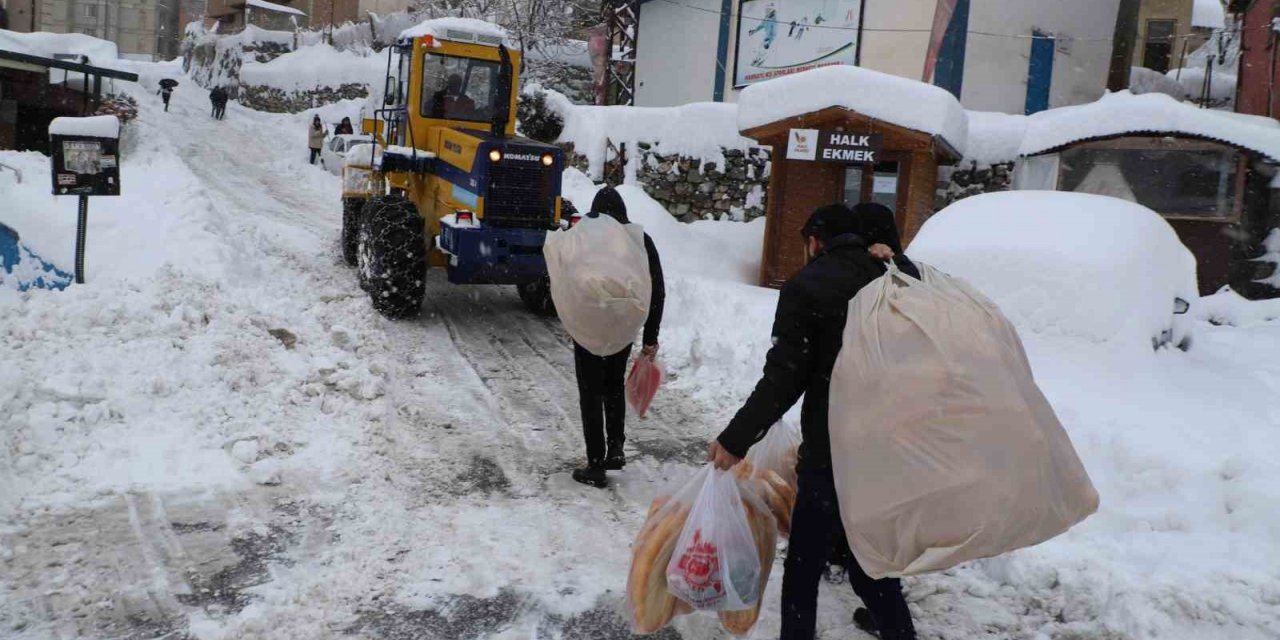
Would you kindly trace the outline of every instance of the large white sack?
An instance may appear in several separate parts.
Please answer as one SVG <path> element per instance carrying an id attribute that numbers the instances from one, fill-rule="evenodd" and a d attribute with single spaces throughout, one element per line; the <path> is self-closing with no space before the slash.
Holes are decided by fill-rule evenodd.
<path id="1" fill-rule="evenodd" d="M 1017 333 L 995 305 L 965 283 L 921 265 L 923 282 L 895 269 L 863 289 L 851 302 L 842 347 L 833 372 L 829 413 L 833 468 L 843 524 L 853 553 L 866 573 L 876 578 L 941 571 L 968 560 L 993 556 L 1043 542 L 1065 531 L 1098 509 L 1098 497 L 1063 427 L 1036 384 Z"/>
<path id="2" fill-rule="evenodd" d="M 643 229 L 635 224 L 623 225 L 606 214 L 594 218 L 585 217 L 570 230 L 548 233 L 543 250 L 550 279 L 551 295 L 558 314 L 567 331 L 576 342 L 595 355 L 608 356 L 617 353 L 634 342 L 648 315 L 652 287 Z"/>

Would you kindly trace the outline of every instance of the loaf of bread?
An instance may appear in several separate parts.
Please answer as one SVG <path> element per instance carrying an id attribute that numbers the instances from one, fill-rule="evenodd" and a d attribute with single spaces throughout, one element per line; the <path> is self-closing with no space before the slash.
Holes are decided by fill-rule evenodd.
<path id="1" fill-rule="evenodd" d="M 667 591 L 666 570 L 676 543 L 690 512 L 689 505 L 678 503 L 671 504 L 669 497 L 660 497 L 651 504 L 648 517 L 633 547 L 632 561 L 628 579 L 628 598 L 632 609 L 634 626 L 637 633 L 645 634 L 655 632 L 667 624 L 679 613 L 687 613 L 690 609 Z"/>
<path id="2" fill-rule="evenodd" d="M 744 499 L 743 504 L 747 514 L 747 518 L 760 557 L 759 598 L 754 607 L 739 611 L 720 611 L 718 616 L 725 629 L 734 635 L 746 635 L 758 619 L 766 587 L 773 563 L 777 540 L 777 532 L 774 516 L 763 508 L 759 508 L 749 499 Z"/>

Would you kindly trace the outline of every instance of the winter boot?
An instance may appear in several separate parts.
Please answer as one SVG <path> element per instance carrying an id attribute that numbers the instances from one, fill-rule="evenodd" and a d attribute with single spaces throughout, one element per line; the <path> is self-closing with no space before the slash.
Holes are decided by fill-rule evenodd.
<path id="1" fill-rule="evenodd" d="M 607 448 L 607 454 L 603 463 L 604 469 L 612 471 L 622 470 L 625 465 L 626 461 L 622 442 L 609 442 Z"/>
<path id="2" fill-rule="evenodd" d="M 863 607 L 858 607 L 853 614 L 853 623 L 857 628 L 878 638 L 880 635 L 872 615 L 869 610 Z"/>
<path id="3" fill-rule="evenodd" d="M 607 481 L 604 464 L 598 461 L 589 462 L 587 466 L 576 469 L 571 474 L 573 479 L 578 482 L 587 485 L 599 488 L 605 488 L 607 485 Z"/>

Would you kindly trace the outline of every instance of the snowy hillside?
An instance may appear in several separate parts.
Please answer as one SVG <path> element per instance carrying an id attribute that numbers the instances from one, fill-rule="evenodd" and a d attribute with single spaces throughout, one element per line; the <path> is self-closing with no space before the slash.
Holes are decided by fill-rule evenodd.
<path id="1" fill-rule="evenodd" d="M 260 114 L 232 104 L 224 121 L 210 120 L 207 96 L 183 83 L 166 114 L 150 90 L 129 88 L 141 103 L 139 118 L 124 131 L 123 196 L 92 201 L 86 284 L 61 291 L 0 292 L 0 638 L 93 638 L 306 639 L 326 638 L 617 639 L 630 637 L 621 609 L 631 542 L 658 488 L 689 475 L 755 383 L 767 349 L 777 292 L 756 287 L 764 223 L 677 223 L 635 187 L 621 189 L 634 220 L 646 226 L 662 254 L 669 278 L 661 357 L 672 375 L 647 419 L 628 421 L 627 466 L 607 492 L 581 486 L 568 477 L 583 454 L 571 347 L 558 323 L 525 314 L 512 288 L 452 286 L 433 273 L 422 318 L 394 323 L 377 315 L 338 255 L 339 179 L 306 163 L 306 114 Z M 1099 513 L 1057 540 L 1014 554 L 907 581 L 908 599 L 924 639 L 1252 639 L 1280 637 L 1280 417 L 1280 324 L 1261 315 L 1240 328 L 1199 323 L 1192 351 L 1119 352 L 1077 336 L 1023 330 L 1038 381 L 1060 415 L 1102 497 Z M 0 172 L 1 220 L 52 261 L 68 265 L 74 238 L 75 202 L 48 195 L 47 158 L 0 151 L 0 162 L 22 168 L 24 181 Z M 819 628 L 824 640 L 869 640 L 849 620 L 857 601 L 846 586 L 823 584 Z M 753 639 L 778 636 L 781 566 L 776 567 Z M 725 638 L 712 616 L 688 616 L 658 638 Z M 596 188 L 584 174 L 568 171 L 564 194 L 585 210 Z M 326 123 L 354 113 L 357 102 L 320 109 Z"/>

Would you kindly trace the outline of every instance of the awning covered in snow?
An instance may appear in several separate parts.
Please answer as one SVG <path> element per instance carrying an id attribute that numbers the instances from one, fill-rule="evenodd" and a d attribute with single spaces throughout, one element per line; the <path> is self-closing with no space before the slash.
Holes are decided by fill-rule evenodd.
<path id="1" fill-rule="evenodd" d="M 262 0 L 245 0 L 246 6 L 264 10 L 300 16 L 307 16 L 305 12 L 291 7 Z"/>
<path id="2" fill-rule="evenodd" d="M 1225 10 L 1220 0 L 1194 0 L 1193 7 L 1191 26 L 1197 28 L 1220 29 L 1225 29 Z"/>
<path id="3" fill-rule="evenodd" d="M 1019 151 L 1020 156 L 1031 156 L 1054 151 L 1078 142 L 1134 135 L 1169 135 L 1218 141 L 1263 155 L 1271 161 L 1280 163 L 1280 125 L 1269 119 L 1199 108 L 1162 94 L 1133 95 L 1128 90 L 1105 96 L 1093 103 L 1044 111 L 1028 119 L 1028 126 Z"/>

